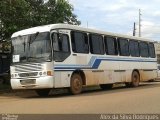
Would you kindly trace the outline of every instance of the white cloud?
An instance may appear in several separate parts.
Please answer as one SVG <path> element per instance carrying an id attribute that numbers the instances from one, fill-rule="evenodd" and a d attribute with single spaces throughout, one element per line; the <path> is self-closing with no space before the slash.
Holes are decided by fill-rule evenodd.
<path id="1" fill-rule="evenodd" d="M 160 11 L 155 11 L 153 14 L 153 16 L 158 17 L 156 16 L 160 16 Z"/>
<path id="2" fill-rule="evenodd" d="M 157 38 L 158 37 L 157 33 L 160 33 L 160 26 L 156 26 L 158 24 L 160 25 L 160 20 L 159 22 L 160 16 L 160 9 L 159 11 L 160 0 L 110 0 L 69 0 L 70 3 L 74 6 L 75 10 L 74 12 L 82 22 L 82 26 L 87 26 L 87 20 L 89 24 L 89 27 L 95 28 L 103 30 L 108 31 L 119 33 L 128 34 L 132 35 L 133 25 L 134 21 L 138 26 L 138 13 L 139 7 L 142 11 L 142 35 L 145 37 L 160 39 L 160 36 Z M 138 27 L 137 29 L 137 34 L 138 32 Z"/>

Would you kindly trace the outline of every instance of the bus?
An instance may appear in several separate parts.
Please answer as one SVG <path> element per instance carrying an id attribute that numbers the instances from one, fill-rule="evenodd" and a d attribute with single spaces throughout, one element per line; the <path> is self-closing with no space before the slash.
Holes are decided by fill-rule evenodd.
<path id="1" fill-rule="evenodd" d="M 88 86 L 99 85 L 103 89 L 107 89 L 112 88 L 113 84 L 120 83 L 125 83 L 126 86 L 131 87 L 137 87 L 141 81 L 146 81 L 157 78 L 157 61 L 155 53 L 154 41 L 147 39 L 125 35 L 108 32 L 86 28 L 74 25 L 62 24 L 52 24 L 50 25 L 40 26 L 19 31 L 13 34 L 11 38 L 12 43 L 13 53 L 12 64 L 10 68 L 11 74 L 11 85 L 13 89 L 31 89 L 36 91 L 38 95 L 43 96 L 47 96 L 51 89 L 60 88 L 68 88 L 71 94 L 77 94 L 81 93 L 84 86 Z"/>

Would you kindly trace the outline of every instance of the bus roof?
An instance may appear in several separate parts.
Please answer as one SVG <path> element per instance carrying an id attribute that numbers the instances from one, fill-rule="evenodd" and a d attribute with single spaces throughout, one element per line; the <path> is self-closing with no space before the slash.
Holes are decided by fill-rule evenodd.
<path id="1" fill-rule="evenodd" d="M 83 31 L 87 32 L 92 33 L 102 34 L 116 37 L 131 39 L 134 39 L 144 41 L 150 41 L 154 42 L 154 41 L 149 39 L 143 38 L 132 36 L 120 34 L 108 32 L 103 31 L 99 30 L 92 29 L 88 28 L 81 27 L 76 25 L 62 24 L 49 24 L 51 25 L 47 25 L 39 26 L 27 29 L 22 30 L 14 33 L 11 38 L 24 35 L 33 34 L 39 32 L 48 32 L 52 30 L 53 29 L 68 29 L 72 30 Z"/>
<path id="2" fill-rule="evenodd" d="M 51 29 L 53 25 L 54 27 L 54 24 L 49 24 L 51 25 L 46 25 L 34 27 L 26 29 L 13 33 L 13 36 L 12 34 L 11 38 L 19 36 L 28 35 L 29 34 L 33 34 L 39 32 L 49 32 Z"/>

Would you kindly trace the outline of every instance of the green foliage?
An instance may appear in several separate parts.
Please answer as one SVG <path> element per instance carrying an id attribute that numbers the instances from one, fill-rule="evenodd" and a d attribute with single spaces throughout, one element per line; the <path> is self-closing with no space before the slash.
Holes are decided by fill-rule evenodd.
<path id="1" fill-rule="evenodd" d="M 25 29 L 31 27 L 48 24 L 61 23 L 66 23 L 70 24 L 79 25 L 80 23 L 81 22 L 77 20 L 77 16 L 74 14 L 73 13 L 73 7 L 68 1 L 64 0 L 48 0 L 44 2 L 44 0 L 0 0 L 0 40 L 9 39 L 11 35 L 11 34 L 19 30 Z"/>
<path id="2" fill-rule="evenodd" d="M 1 29 L 1 34 L 0 38 L 2 39 L 9 38 L 11 34 L 19 29 L 19 30 L 27 27 L 27 16 L 28 12 L 27 14 L 26 12 L 29 7 L 26 3 L 25 0 L 2 0 L 0 6 L 0 11 L 1 9 L 0 13 Z"/>
<path id="3" fill-rule="evenodd" d="M 63 22 L 71 24 L 79 25 L 80 23 L 81 22 L 76 19 L 77 16 L 76 15 L 72 13 L 73 9 L 73 6 L 68 3 L 68 1 L 64 0 L 49 0 L 47 4 L 46 2 L 46 6 L 48 6 L 49 16 L 48 15 L 49 19 L 48 17 L 48 23 L 49 23 L 53 22 L 50 20 L 53 20 L 58 23 L 58 22 L 62 23 Z"/>

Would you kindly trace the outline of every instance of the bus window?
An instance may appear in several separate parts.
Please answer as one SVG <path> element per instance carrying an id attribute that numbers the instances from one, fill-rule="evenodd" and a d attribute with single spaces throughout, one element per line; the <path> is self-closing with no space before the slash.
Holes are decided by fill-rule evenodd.
<path id="1" fill-rule="evenodd" d="M 54 54 L 53 52 L 54 60 L 57 61 L 64 61 L 70 54 L 69 39 L 68 35 L 64 34 L 59 34 L 55 33 L 52 35 L 53 43 L 53 48 L 54 52 L 53 50 Z"/>
<path id="2" fill-rule="evenodd" d="M 149 51 L 147 42 L 140 42 L 139 47 L 140 45 L 140 53 L 141 57 L 149 57 Z"/>
<path id="3" fill-rule="evenodd" d="M 132 40 L 130 40 L 129 43 L 129 47 L 130 55 L 134 57 L 139 57 L 140 56 L 139 49 L 139 45 L 138 41 Z"/>
<path id="4" fill-rule="evenodd" d="M 127 39 L 121 38 L 119 40 L 118 38 L 119 45 L 119 49 L 121 57 L 122 56 L 129 56 L 129 44 Z"/>
<path id="5" fill-rule="evenodd" d="M 104 52 L 104 48 L 103 41 L 103 37 L 101 35 L 97 35 L 91 34 L 89 36 L 90 46 L 90 50 L 92 54 L 102 54 L 103 56 Z"/>
<path id="6" fill-rule="evenodd" d="M 80 32 L 74 31 L 72 31 L 71 34 L 72 48 L 73 52 L 78 53 L 89 53 L 88 40 L 88 38 L 87 33 Z"/>
<path id="7" fill-rule="evenodd" d="M 149 54 L 151 58 L 155 58 L 155 51 L 154 44 L 153 43 L 149 43 Z"/>
<path id="8" fill-rule="evenodd" d="M 117 45 L 116 38 L 112 37 L 106 37 L 105 35 L 104 39 L 105 45 L 105 50 L 106 48 L 105 52 L 106 50 L 106 54 L 111 55 L 117 55 L 118 53 L 117 49 Z"/>

